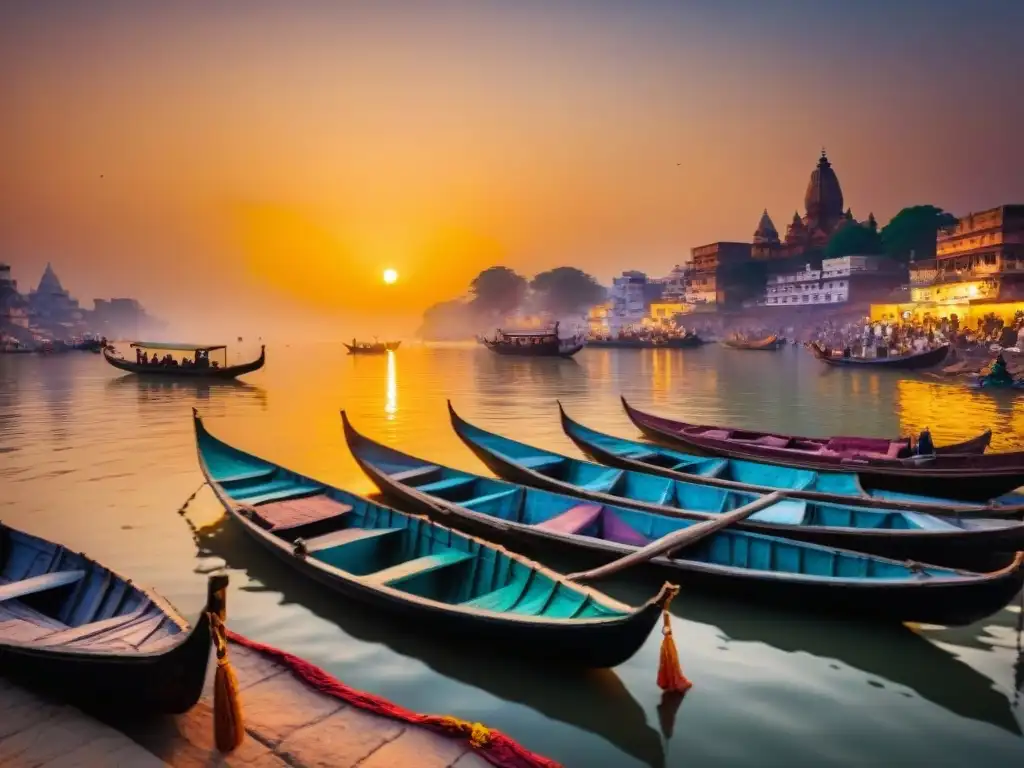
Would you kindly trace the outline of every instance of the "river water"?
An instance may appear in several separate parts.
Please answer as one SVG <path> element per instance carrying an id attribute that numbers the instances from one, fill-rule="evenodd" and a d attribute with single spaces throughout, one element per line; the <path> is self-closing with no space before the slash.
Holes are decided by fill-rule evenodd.
<path id="1" fill-rule="evenodd" d="M 635 658 L 615 669 L 578 676 L 433 641 L 421 628 L 390 621 L 303 580 L 250 543 L 222 515 L 208 488 L 184 504 L 200 485 L 189 410 L 197 406 L 212 432 L 256 454 L 356 492 L 373 492 L 344 447 L 338 412 L 344 406 L 358 429 L 397 447 L 456 467 L 486 473 L 449 428 L 444 400 L 450 397 L 462 415 L 494 431 L 578 456 L 558 425 L 556 399 L 585 424 L 627 437 L 636 435 L 618 404 L 621 393 L 643 408 L 696 421 L 809 434 L 896 435 L 930 427 L 937 441 L 968 437 L 991 425 L 994 451 L 1024 447 L 1024 399 L 969 392 L 924 376 L 825 369 L 799 347 L 768 354 L 710 346 L 696 350 L 585 350 L 571 360 L 499 358 L 476 346 L 405 346 L 387 357 L 347 357 L 339 344 L 269 347 L 267 368 L 234 385 L 171 383 L 122 376 L 94 355 L 0 356 L 0 519 L 87 553 L 169 598 L 191 621 L 202 607 L 206 573 L 224 565 L 230 573 L 229 624 L 237 631 L 308 658 L 345 681 L 415 710 L 451 714 L 495 727 L 569 766 L 892 765 L 1024 765 L 1024 687 L 1019 604 L 968 628 L 881 627 L 816 617 L 813 604 L 795 614 L 683 592 L 671 607 L 681 662 L 694 687 L 677 708 L 663 702 L 655 683 L 660 637 L 655 632 Z M 637 603 L 649 597 L 653 584 L 618 580 L 601 586 L 620 600 Z M 244 344 L 231 358 L 256 356 Z"/>

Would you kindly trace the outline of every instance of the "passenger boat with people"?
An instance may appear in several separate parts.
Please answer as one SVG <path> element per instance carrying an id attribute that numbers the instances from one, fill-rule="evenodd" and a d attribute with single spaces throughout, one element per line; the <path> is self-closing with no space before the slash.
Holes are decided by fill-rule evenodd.
<path id="1" fill-rule="evenodd" d="M 590 337 L 587 341 L 587 346 L 595 348 L 657 349 L 688 349 L 700 347 L 705 343 L 697 334 L 690 332 L 683 334 L 663 334 L 633 335 L 629 334 L 612 337 Z"/>
<path id="2" fill-rule="evenodd" d="M 758 602 L 776 602 L 795 608 L 888 620 L 943 624 L 967 624 L 997 612 L 1015 597 L 1024 581 L 1024 552 L 1013 554 L 1011 563 L 987 574 L 886 558 L 751 532 L 730 526 L 695 540 L 690 545 L 653 557 L 649 565 L 669 571 L 684 583 Z M 385 495 L 409 505 L 411 509 L 485 536 L 558 549 L 607 561 L 638 554 L 669 538 L 670 542 L 687 529 L 707 523 L 615 505 L 590 502 L 576 497 L 471 474 L 408 455 L 374 441 L 356 431 L 342 411 L 346 440 L 357 462 Z"/>
<path id="3" fill-rule="evenodd" d="M 136 360 L 132 362 L 117 354 L 109 347 L 103 348 L 103 356 L 108 363 L 119 370 L 138 375 L 186 378 L 231 379 L 261 369 L 265 363 L 265 346 L 261 346 L 259 358 L 249 362 L 235 365 L 227 365 L 227 347 L 223 345 L 201 345 L 181 343 L 147 342 L 131 342 L 130 347 L 136 350 Z M 194 353 L 194 359 L 186 357 L 179 362 L 172 353 Z M 223 362 L 210 359 L 213 352 L 223 352 Z M 166 353 L 161 357 L 158 352 Z"/>
<path id="4" fill-rule="evenodd" d="M 788 496 L 735 524 L 735 528 L 897 558 L 972 567 L 990 567 L 994 554 L 1024 550 L 1024 522 L 1008 519 L 955 519 L 917 511 L 864 507 L 846 502 L 824 502 L 795 498 Z M 755 502 L 780 489 L 765 491 L 739 490 L 709 486 L 697 480 L 681 480 L 635 470 L 613 468 L 561 455 L 490 432 L 462 420 L 449 403 L 450 418 L 455 432 L 492 472 L 510 481 L 580 497 L 604 504 L 619 504 L 667 516 L 706 521 Z"/>
<path id="5" fill-rule="evenodd" d="M 836 367 L 847 367 L 882 368 L 906 370 L 915 370 L 933 367 L 943 362 L 948 355 L 950 348 L 948 343 L 932 349 L 900 355 L 884 355 L 872 357 L 857 357 L 850 354 L 850 349 L 834 350 L 824 346 L 817 342 L 812 342 L 808 347 L 817 359 L 828 365 Z"/>
<path id="6" fill-rule="evenodd" d="M 761 351 L 775 351 L 783 348 L 786 344 L 786 340 L 776 335 L 772 335 L 758 339 L 750 339 L 735 334 L 733 337 L 722 340 L 722 344 L 733 349 Z"/>
<path id="7" fill-rule="evenodd" d="M 483 540 L 373 502 L 299 474 L 235 448 L 211 435 L 194 409 L 193 420 L 200 468 L 225 509 L 250 537 L 297 571 L 351 598 L 407 620 L 410 631 L 441 634 L 502 647 L 505 651 L 576 667 L 612 667 L 629 659 L 643 644 L 677 588 L 667 583 L 653 599 L 638 608 L 630 607 L 521 556 Z"/>
<path id="8" fill-rule="evenodd" d="M 227 575 L 211 576 L 206 607 L 191 629 L 170 605 L 154 593 L 141 588 L 102 565 L 63 546 L 0 523 L 0 673 L 15 682 L 85 708 L 93 714 L 141 715 L 183 713 L 196 704 L 203 690 L 212 646 L 212 622 L 222 622 Z"/>
<path id="9" fill-rule="evenodd" d="M 601 464 L 656 474 L 666 477 L 741 491 L 765 493 L 785 489 L 789 498 L 872 507 L 887 507 L 910 511 L 961 516 L 1016 517 L 1024 514 L 1024 507 L 1004 496 L 981 505 L 933 496 L 908 494 L 863 487 L 857 473 L 803 469 L 744 460 L 704 456 L 684 453 L 652 443 L 618 437 L 591 429 L 570 418 L 558 402 L 562 429 L 582 452 Z M 978 440 L 986 444 L 992 433 L 986 432 Z"/>
<path id="10" fill-rule="evenodd" d="M 889 490 L 903 493 L 934 495 L 957 500 L 984 501 L 1015 490 L 1024 482 L 1024 451 L 980 455 L 938 452 L 918 455 L 903 441 L 881 441 L 869 438 L 847 437 L 812 439 L 725 428 L 695 425 L 655 416 L 634 409 L 623 397 L 622 402 L 628 416 L 646 437 L 670 446 L 681 446 L 707 455 L 746 459 L 796 468 L 856 472 L 864 488 Z"/>
<path id="11" fill-rule="evenodd" d="M 566 339 L 559 336 L 560 322 L 555 322 L 552 327 L 543 329 L 517 330 L 507 330 L 497 329 L 494 337 L 490 339 L 484 337 L 479 340 L 490 350 L 500 355 L 548 357 L 570 357 L 580 351 L 586 345 L 586 337 L 581 333 L 576 333 Z"/>

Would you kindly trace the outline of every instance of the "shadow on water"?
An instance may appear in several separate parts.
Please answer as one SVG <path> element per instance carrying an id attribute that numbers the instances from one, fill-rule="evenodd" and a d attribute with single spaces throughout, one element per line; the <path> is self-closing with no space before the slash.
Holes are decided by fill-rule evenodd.
<path id="1" fill-rule="evenodd" d="M 696 594 L 683 594 L 672 603 L 671 612 L 674 616 L 720 628 L 726 641 L 761 642 L 787 653 L 805 653 L 821 659 L 832 659 L 878 679 L 868 683 L 881 688 L 887 683 L 912 690 L 919 696 L 959 716 L 989 723 L 1016 735 L 1022 735 L 1021 725 L 1014 716 L 1010 700 L 994 688 L 991 680 L 927 639 L 992 650 L 978 641 L 979 624 L 960 628 L 937 628 L 920 633 L 905 626 L 823 619 L 804 613 L 764 607 Z M 620 600 L 634 603 L 648 593 L 635 583 L 610 583 L 600 587 Z M 1015 612 L 1005 609 L 981 623 L 986 626 L 996 624 L 1020 631 L 1020 618 Z M 1019 691 L 1022 662 L 1018 655 L 1016 668 Z"/>
<path id="2" fill-rule="evenodd" d="M 205 402 L 217 397 L 241 397 L 252 401 L 262 410 L 266 410 L 268 405 L 267 393 L 263 388 L 234 379 L 219 380 L 160 379 L 128 374 L 108 381 L 106 387 L 108 391 L 118 393 L 136 391 L 140 403 L 163 400 L 176 400 L 193 399 L 199 402 Z"/>
<path id="3" fill-rule="evenodd" d="M 653 768 L 665 766 L 665 752 L 660 734 L 648 725 L 644 710 L 612 670 L 596 670 L 574 673 L 545 668 L 541 679 L 536 668 L 513 660 L 455 652 L 443 645 L 410 633 L 398 623 L 351 611 L 348 603 L 330 590 L 303 578 L 253 542 L 229 518 L 221 518 L 217 523 L 196 531 L 200 557 L 214 556 L 223 559 L 229 568 L 244 572 L 263 586 L 249 586 L 242 589 L 280 594 L 284 603 L 298 604 L 338 626 L 351 636 L 363 642 L 383 644 L 397 653 L 418 659 L 439 674 L 485 691 L 507 701 L 527 706 L 543 715 L 600 736 L 621 750 Z"/>

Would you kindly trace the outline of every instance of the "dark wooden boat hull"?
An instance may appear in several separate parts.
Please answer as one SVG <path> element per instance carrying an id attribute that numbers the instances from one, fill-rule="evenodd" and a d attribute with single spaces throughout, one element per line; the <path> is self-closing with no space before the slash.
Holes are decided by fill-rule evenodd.
<path id="1" fill-rule="evenodd" d="M 871 358 L 837 357 L 826 354 L 825 349 L 815 343 L 810 345 L 810 349 L 816 358 L 828 365 L 836 367 L 865 368 L 881 368 L 905 370 L 916 370 L 934 367 L 942 362 L 947 356 L 950 348 L 948 344 L 925 352 L 895 357 L 877 358 Z"/>
<path id="2" fill-rule="evenodd" d="M 143 652 L 86 651 L 63 645 L 43 646 L 29 642 L 0 641 L 0 674 L 27 688 L 40 691 L 99 715 L 119 715 L 176 714 L 186 712 L 194 706 L 202 694 L 212 649 L 209 613 L 219 605 L 218 593 L 227 586 L 227 576 L 215 576 L 210 579 L 207 605 L 194 626 L 187 631 L 182 621 L 166 610 L 165 615 L 179 624 L 183 631 L 182 639 L 161 651 Z M 161 602 L 159 596 L 136 587 L 155 603 Z M 130 582 L 104 568 L 113 579 Z M 7 531 L 0 525 L 0 545 Z"/>
<path id="3" fill-rule="evenodd" d="M 977 581 L 960 583 L 938 582 L 932 585 L 859 582 L 836 585 L 791 578 L 772 572 L 751 572 L 730 577 L 688 561 L 657 558 L 646 568 L 663 576 L 671 572 L 671 580 L 712 593 L 760 603 L 770 603 L 800 610 L 885 621 L 949 624 L 968 624 L 986 617 L 1006 606 L 1019 592 L 1024 581 L 1024 553 L 1016 553 L 1007 566 Z M 391 479 L 359 456 L 358 445 L 363 438 L 346 423 L 346 436 L 358 464 L 385 496 L 415 511 L 493 541 L 506 542 L 515 547 L 531 547 L 574 555 L 584 554 L 595 562 L 608 562 L 621 557 L 622 553 L 602 540 L 582 537 L 571 540 L 534 528 L 509 524 L 476 514 L 443 500 L 424 496 Z"/>
<path id="4" fill-rule="evenodd" d="M 77 652 L 56 652 L 52 650 L 0 645 L 0 674 L 27 688 L 41 691 L 94 713 L 136 715 L 148 713 L 177 714 L 186 712 L 198 702 L 203 690 L 211 648 L 209 621 L 205 611 L 187 639 L 168 653 L 159 655 L 127 654 L 123 656 Z"/>
<path id="5" fill-rule="evenodd" d="M 760 446 L 740 445 L 726 441 L 703 439 L 653 423 L 650 416 L 634 409 L 623 399 L 623 404 L 629 418 L 647 438 L 671 447 L 681 447 L 706 455 L 743 459 L 798 468 L 855 472 L 865 488 L 895 491 L 971 501 L 985 501 L 1015 490 L 1024 483 L 1024 452 L 976 455 L 954 455 L 938 453 L 928 465 L 912 466 L 898 462 L 829 460 L 811 455 L 799 456 Z"/>
<path id="6" fill-rule="evenodd" d="M 837 548 L 869 553 L 893 559 L 910 560 L 982 571 L 1005 566 L 1015 551 L 1024 550 L 1024 524 L 992 529 L 985 528 L 951 531 L 864 529 L 762 523 L 751 518 L 734 524 L 737 529 Z M 448 404 L 454 430 L 471 451 L 498 477 L 515 483 L 591 500 L 599 503 L 629 507 L 661 515 L 696 520 L 716 519 L 716 514 L 679 509 L 591 491 L 529 470 L 476 442 L 460 428 L 461 419 Z M 847 500 L 842 506 L 856 506 Z"/>
<path id="7" fill-rule="evenodd" d="M 483 343 L 489 350 L 503 356 L 532 357 L 571 357 L 580 351 L 586 344 L 581 343 L 565 346 L 555 343 L 545 343 L 525 345 L 508 344 L 484 339 Z"/>
<path id="8" fill-rule="evenodd" d="M 579 622 L 513 621 L 503 620 L 500 614 L 469 610 L 441 610 L 422 600 L 404 598 L 341 575 L 336 575 L 305 558 L 296 556 L 292 548 L 238 513 L 236 506 L 223 492 L 212 476 L 200 452 L 199 460 L 202 471 L 228 515 L 244 529 L 248 536 L 276 557 L 303 575 L 350 599 L 361 603 L 401 621 L 415 631 L 441 635 L 450 640 L 498 649 L 517 655 L 576 668 L 603 668 L 617 666 L 632 657 L 649 636 L 671 594 L 672 587 L 665 585 L 660 594 L 624 620 L 612 622 Z M 195 419 L 197 433 L 204 427 Z"/>
<path id="9" fill-rule="evenodd" d="M 247 363 L 219 368 L 197 368 L 154 366 L 135 363 L 111 355 L 107 349 L 102 352 L 106 361 L 116 369 L 141 376 L 159 376 L 167 378 L 188 379 L 232 379 L 261 369 L 265 363 L 265 347 L 261 347 L 261 353 L 257 359 Z"/>

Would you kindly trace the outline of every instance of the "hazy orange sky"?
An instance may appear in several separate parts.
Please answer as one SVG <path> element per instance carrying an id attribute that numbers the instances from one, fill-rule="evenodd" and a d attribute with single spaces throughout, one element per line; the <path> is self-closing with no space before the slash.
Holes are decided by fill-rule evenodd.
<path id="1" fill-rule="evenodd" d="M 351 327 L 410 332 L 427 304 L 459 295 L 479 269 L 500 262 L 528 274 L 565 263 L 585 268 L 604 282 L 626 267 L 664 274 L 694 246 L 718 240 L 749 240 L 765 206 L 781 230 L 801 204 L 808 177 L 824 144 L 856 217 L 874 212 L 882 223 L 905 204 L 933 203 L 957 213 L 1024 200 L 1024 46 L 1024 3 L 981 1 L 634 2 L 517 0 L 508 2 L 92 2 L 0 3 L 0 254 L 25 289 L 37 281 L 47 260 L 84 304 L 95 296 L 131 295 L 175 322 L 261 329 L 266 324 L 332 319 L 343 337 Z M 390 265 L 402 275 L 398 285 L 385 289 L 379 276 Z"/>

